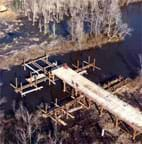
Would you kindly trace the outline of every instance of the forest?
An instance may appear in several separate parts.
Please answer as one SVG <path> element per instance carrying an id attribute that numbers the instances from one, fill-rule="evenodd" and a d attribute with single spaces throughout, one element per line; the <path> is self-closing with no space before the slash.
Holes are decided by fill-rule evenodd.
<path id="1" fill-rule="evenodd" d="M 44 32 L 44 34 L 48 33 L 49 29 L 49 23 L 52 23 L 52 30 L 55 37 L 56 33 L 56 25 L 61 22 L 63 21 L 67 21 L 68 25 L 67 26 L 68 32 L 71 36 L 72 40 L 78 41 L 80 43 L 85 39 L 90 36 L 97 37 L 101 35 L 102 35 L 111 39 L 115 37 L 118 37 L 124 39 L 127 34 L 129 34 L 130 30 L 125 22 L 124 24 L 123 22 L 120 7 L 117 1 L 111 0 L 102 0 L 104 1 L 96 0 L 78 0 L 80 1 L 72 0 L 57 0 L 59 1 L 53 0 L 54 1 L 47 0 L 43 1 L 43 0 L 36 1 L 38 0 L 24 0 L 22 6 L 23 8 L 26 16 L 28 16 L 29 20 L 33 20 L 33 26 L 37 21 L 38 23 L 39 30 Z"/>

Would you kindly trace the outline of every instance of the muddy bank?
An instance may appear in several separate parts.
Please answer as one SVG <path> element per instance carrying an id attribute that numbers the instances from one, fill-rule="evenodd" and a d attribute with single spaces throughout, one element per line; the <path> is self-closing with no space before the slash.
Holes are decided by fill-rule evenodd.
<path id="1" fill-rule="evenodd" d="M 118 0 L 120 4 L 120 6 L 124 7 L 122 6 L 129 6 L 127 5 L 132 4 L 142 2 L 142 0 Z"/>
<path id="2" fill-rule="evenodd" d="M 0 64 L 0 68 L 6 69 L 13 65 L 20 65 L 23 61 L 24 58 L 27 62 L 27 60 L 34 59 L 38 57 L 43 56 L 46 52 L 49 56 L 50 55 L 54 54 L 67 53 L 71 51 L 79 51 L 99 46 L 100 47 L 105 44 L 110 43 L 121 41 L 118 37 L 115 37 L 111 39 L 108 38 L 103 36 L 99 36 L 96 38 L 90 38 L 82 43 L 82 47 L 80 48 L 79 49 L 79 45 L 74 42 L 70 41 L 68 37 L 64 36 L 66 35 L 64 31 L 63 32 L 64 26 L 63 24 L 59 33 L 58 37 L 53 37 L 53 35 L 44 35 L 43 33 L 39 33 L 39 28 L 38 30 L 37 25 L 33 26 L 32 27 L 32 22 L 27 20 L 28 19 L 24 17 L 21 19 L 19 19 L 15 22 L 4 22 L 0 24 L 1 29 L 2 27 L 0 38 L 0 58 L 1 62 Z"/>
<path id="3" fill-rule="evenodd" d="M 87 44 L 85 41 L 81 50 L 78 45 L 71 41 L 67 41 L 64 39 L 60 38 L 52 41 L 47 44 L 48 42 L 45 41 L 39 45 L 36 43 L 32 45 L 29 46 L 27 45 L 22 48 L 23 47 L 19 48 L 12 49 L 12 51 L 7 50 L 5 55 L 3 52 L 0 56 L 1 63 L 0 64 L 0 68 L 6 69 L 13 65 L 19 65 L 23 63 L 23 60 L 27 61 L 38 58 L 39 57 L 46 55 L 44 54 L 52 55 L 59 54 L 63 54 L 68 53 L 72 51 L 80 51 L 88 49 L 99 46 L 100 47 L 105 44 L 109 43 L 113 43 L 119 41 L 121 41 L 117 38 L 112 40 L 108 40 L 107 38 L 98 37 L 100 38 L 94 39 L 95 38 L 88 40 Z"/>

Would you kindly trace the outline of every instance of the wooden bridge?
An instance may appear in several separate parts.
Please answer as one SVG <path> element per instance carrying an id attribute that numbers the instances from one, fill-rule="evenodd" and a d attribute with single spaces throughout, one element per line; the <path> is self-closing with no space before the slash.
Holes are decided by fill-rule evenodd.
<path id="1" fill-rule="evenodd" d="M 105 85 L 105 87 L 103 88 L 92 82 L 83 76 L 87 69 L 91 68 L 95 69 L 99 69 L 95 64 L 95 60 L 91 61 L 90 57 L 88 57 L 88 61 L 83 61 L 82 65 L 78 60 L 76 65 L 72 65 L 74 69 L 74 70 L 66 65 L 68 64 L 64 64 L 59 66 L 58 65 L 57 61 L 51 62 L 48 60 L 48 56 L 44 56 L 35 60 L 33 60 L 27 63 L 24 62 L 23 67 L 24 65 L 24 70 L 29 70 L 30 72 L 30 77 L 26 77 L 25 82 L 23 83 L 21 82 L 19 83 L 16 77 L 15 82 L 15 84 L 11 83 L 10 85 L 14 88 L 15 92 L 21 94 L 21 96 L 24 96 L 35 91 L 39 91 L 44 87 L 38 84 L 40 84 L 47 81 L 49 85 L 54 84 L 56 84 L 56 80 L 60 79 L 61 80 L 63 81 L 63 91 L 65 92 L 66 91 L 68 87 L 66 86 L 70 86 L 71 89 L 69 90 L 71 94 L 71 98 L 72 100 L 68 103 L 61 105 L 58 104 L 57 100 L 54 105 L 54 109 L 50 110 L 46 107 L 45 109 L 41 109 L 40 111 L 42 116 L 46 118 L 50 118 L 58 124 L 67 125 L 63 118 L 66 117 L 75 118 L 72 114 L 73 111 L 78 110 L 82 108 L 86 108 L 89 109 L 92 103 L 94 103 L 98 106 L 99 106 L 100 115 L 102 115 L 103 111 L 105 110 L 112 114 L 115 118 L 115 125 L 118 126 L 120 122 L 124 122 L 128 125 L 133 129 L 133 138 L 134 140 L 137 135 L 142 133 L 142 112 L 129 104 L 121 100 L 115 95 L 111 93 L 104 89 L 105 88 L 109 87 L 109 85 Z M 118 79 L 109 84 L 113 84 L 118 82 L 121 81 L 121 78 Z M 72 93 L 71 91 L 73 91 L 73 95 Z"/>
<path id="2" fill-rule="evenodd" d="M 134 129 L 134 137 L 136 136 L 137 132 L 140 133 L 142 132 L 142 113 L 137 109 L 133 107 L 127 103 L 119 99 L 117 96 L 113 95 L 109 92 L 100 87 L 86 78 L 70 68 L 66 65 L 61 67 L 60 67 L 52 71 L 52 73 L 63 81 L 64 85 L 64 90 L 66 89 L 65 86 L 66 83 L 72 87 L 77 91 L 82 93 L 88 98 L 102 107 L 102 111 L 104 109 L 108 111 L 120 120 L 124 122 L 130 126 Z"/>

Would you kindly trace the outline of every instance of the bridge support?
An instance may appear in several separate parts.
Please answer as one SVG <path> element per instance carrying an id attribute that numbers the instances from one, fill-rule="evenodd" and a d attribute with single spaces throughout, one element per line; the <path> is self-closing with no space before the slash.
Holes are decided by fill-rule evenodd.
<path id="1" fill-rule="evenodd" d="M 59 79 L 64 80 L 63 83 L 63 91 L 66 92 L 67 90 L 67 85 L 68 85 L 74 89 L 71 98 L 73 99 L 70 104 L 63 106 L 58 105 L 56 101 L 55 105 L 55 109 L 54 110 L 50 112 L 46 110 L 42 110 L 41 113 L 43 117 L 50 118 L 54 121 L 59 124 L 66 125 L 66 121 L 63 121 L 64 117 L 69 118 L 73 118 L 75 117 L 71 114 L 72 112 L 83 108 L 88 109 L 91 107 L 92 101 L 96 103 L 96 108 L 99 110 L 100 118 L 103 114 L 104 110 L 109 111 L 112 115 L 116 116 L 115 122 L 115 126 L 116 128 L 119 124 L 120 120 L 123 121 L 133 128 L 133 136 L 132 134 L 133 139 L 135 139 L 137 135 L 141 133 L 142 131 L 142 116 L 139 110 L 136 109 L 130 105 L 124 102 L 111 93 L 105 90 L 89 80 L 82 76 L 84 74 L 84 70 L 86 74 L 87 69 L 92 68 L 93 70 L 96 69 L 100 70 L 101 69 L 96 66 L 95 58 L 91 64 L 91 56 L 90 58 L 89 56 L 87 61 L 83 61 L 82 63 L 78 60 L 76 65 L 73 65 L 73 66 L 75 70 L 73 70 L 66 65 L 64 66 L 59 67 L 57 66 L 57 62 L 49 62 L 48 58 L 47 54 L 45 57 L 42 57 L 27 63 L 23 61 L 24 70 L 30 70 L 30 74 L 29 78 L 26 78 L 26 84 L 20 83 L 16 77 L 15 81 L 15 85 L 11 83 L 11 85 L 14 89 L 16 93 L 20 93 L 22 96 L 41 89 L 44 88 L 37 85 L 48 80 L 48 85 L 55 84 L 56 78 L 55 80 L 55 76 Z M 105 89 L 109 89 L 110 86 L 113 90 L 113 87 L 114 83 L 121 81 L 121 78 L 109 84 L 104 86 Z M 100 108 L 97 107 L 100 106 Z M 31 88 L 30 90 L 28 89 Z"/>
<path id="2" fill-rule="evenodd" d="M 66 92 L 67 88 L 66 87 L 66 83 L 67 82 L 63 81 L 63 92 Z"/>
<path id="3" fill-rule="evenodd" d="M 102 117 L 103 115 L 104 109 L 101 105 L 100 108 L 100 110 L 99 114 L 100 112 L 99 116 Z"/>
<path id="4" fill-rule="evenodd" d="M 133 138 L 134 140 L 137 134 L 137 131 L 142 132 L 142 115 L 140 111 L 129 104 L 121 100 L 116 96 L 105 90 L 89 80 L 75 71 L 70 68 L 64 69 L 66 68 L 62 67 L 58 69 L 53 71 L 53 75 L 54 74 L 59 78 L 62 80 L 66 81 L 66 83 L 76 90 L 74 91 L 79 91 L 85 96 L 92 101 L 96 103 L 100 106 L 100 116 L 102 116 L 104 110 L 108 111 L 109 112 L 116 117 L 115 126 L 117 127 L 119 124 L 119 120 L 123 121 L 124 122 L 132 128 L 134 129 L 133 136 Z M 77 98 L 75 99 L 78 101 L 79 101 Z"/>

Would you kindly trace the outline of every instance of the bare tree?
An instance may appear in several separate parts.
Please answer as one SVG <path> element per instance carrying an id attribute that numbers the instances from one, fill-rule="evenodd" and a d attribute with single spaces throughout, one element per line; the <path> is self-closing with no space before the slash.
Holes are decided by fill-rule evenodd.
<path id="1" fill-rule="evenodd" d="M 15 126 L 15 135 L 17 139 L 17 142 L 20 144 L 27 144 L 27 143 L 31 144 L 32 142 L 32 136 L 35 130 L 38 129 L 38 119 L 36 115 L 32 114 L 29 113 L 26 107 L 25 108 L 21 102 L 19 109 L 15 111 L 15 117 L 17 122 Z"/>
<path id="2" fill-rule="evenodd" d="M 84 35 L 84 22 L 87 22 L 90 26 L 90 34 L 93 35 L 97 36 L 102 35 L 107 35 L 107 37 L 111 38 L 117 35 L 124 38 L 130 31 L 129 30 L 127 24 L 123 24 L 122 20 L 121 11 L 119 5 L 118 0 L 66 0 L 23 0 L 25 11 L 26 14 L 30 13 L 32 14 L 33 24 L 37 21 L 39 21 L 40 29 L 41 32 L 42 28 L 42 23 L 43 22 L 44 31 L 45 35 L 46 34 L 48 30 L 48 26 L 49 22 L 53 22 L 53 27 L 54 37 L 55 35 L 55 31 L 56 27 L 55 23 L 59 23 L 63 20 L 64 20 L 65 16 L 69 18 L 70 32 L 71 35 L 73 40 L 78 40 L 80 44 L 80 42 Z M 42 17 L 43 21 L 42 20 L 41 19 Z"/>

